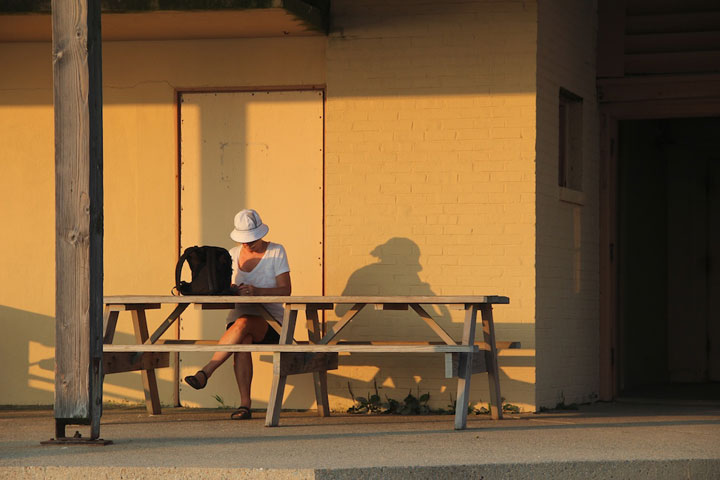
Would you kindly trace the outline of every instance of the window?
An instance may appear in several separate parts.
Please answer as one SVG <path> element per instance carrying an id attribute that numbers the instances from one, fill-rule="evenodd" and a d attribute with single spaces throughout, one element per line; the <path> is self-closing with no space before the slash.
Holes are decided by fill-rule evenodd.
<path id="1" fill-rule="evenodd" d="M 558 178 L 559 186 L 577 191 L 582 191 L 582 117 L 582 98 L 566 90 L 561 88 L 559 96 L 559 174 Z"/>

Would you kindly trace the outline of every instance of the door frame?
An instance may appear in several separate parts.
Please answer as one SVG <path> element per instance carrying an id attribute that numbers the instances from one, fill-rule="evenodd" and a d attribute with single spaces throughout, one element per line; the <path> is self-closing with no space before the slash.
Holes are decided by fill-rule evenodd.
<path id="1" fill-rule="evenodd" d="M 599 124 L 600 183 L 599 240 L 600 244 L 599 367 L 599 400 L 609 401 L 618 397 L 621 377 L 620 323 L 620 316 L 618 292 L 617 219 L 618 144 L 619 122 L 623 120 L 644 120 L 668 118 L 720 117 L 720 74 L 699 75 L 662 75 L 643 77 L 598 78 Z"/>
<path id="2" fill-rule="evenodd" d="M 173 96 L 175 113 L 175 155 L 176 159 L 175 166 L 175 250 L 178 259 L 181 255 L 181 219 L 182 157 L 181 147 L 182 137 L 182 114 L 181 107 L 183 94 L 198 93 L 238 93 L 264 91 L 283 92 L 306 91 L 319 91 L 323 92 L 322 103 L 323 120 L 322 125 L 322 228 L 321 237 L 323 243 L 321 253 L 323 266 L 321 283 L 322 295 L 325 295 L 325 266 L 326 240 L 325 236 L 326 228 L 325 208 L 326 180 L 325 164 L 326 160 L 326 115 L 327 87 L 323 84 L 310 84 L 306 85 L 284 85 L 228 87 L 175 87 Z M 173 403 L 175 407 L 180 407 L 180 368 L 179 353 L 172 353 L 173 381 Z M 180 340 L 181 317 L 175 322 L 172 332 L 174 339 Z M 320 319 L 322 332 L 325 330 L 325 312 L 323 311 Z"/>

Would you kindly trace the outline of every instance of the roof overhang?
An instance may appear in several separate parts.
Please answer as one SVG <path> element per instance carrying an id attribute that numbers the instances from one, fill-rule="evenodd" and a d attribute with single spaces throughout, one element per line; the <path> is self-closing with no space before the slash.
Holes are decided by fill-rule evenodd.
<path id="1" fill-rule="evenodd" d="M 329 17 L 329 0 L 102 0 L 102 36 L 105 41 L 130 40 L 222 39 L 229 38 L 326 35 L 328 29 Z M 32 42 L 51 41 L 51 0 L 8 0 L 0 3 L 0 42 Z"/>

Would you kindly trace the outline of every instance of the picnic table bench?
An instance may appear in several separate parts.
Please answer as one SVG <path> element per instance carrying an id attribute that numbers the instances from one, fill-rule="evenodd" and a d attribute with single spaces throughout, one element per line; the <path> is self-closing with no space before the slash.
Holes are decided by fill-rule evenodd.
<path id="1" fill-rule="evenodd" d="M 266 418 L 266 426 L 277 426 L 287 375 L 312 372 L 319 415 L 330 416 L 327 391 L 327 371 L 338 368 L 338 353 L 440 353 L 445 355 L 445 373 L 447 378 L 458 378 L 455 429 L 465 429 L 467 419 L 467 408 L 472 374 L 487 372 L 489 382 L 491 414 L 494 419 L 502 419 L 502 411 L 497 354 L 498 347 L 517 348 L 517 342 L 496 342 L 491 305 L 509 303 L 509 298 L 501 296 L 201 296 L 105 296 L 104 301 L 103 374 L 138 370 L 142 371 L 147 408 L 150 413 L 159 414 L 160 408 L 155 369 L 169 366 L 169 354 L 176 352 L 268 352 L 273 354 L 273 378 Z M 220 345 L 214 340 L 176 340 L 160 338 L 191 304 L 203 309 L 233 309 L 237 303 L 258 305 L 264 317 L 280 336 L 279 344 Z M 367 305 L 379 310 L 414 310 L 442 341 L 428 342 L 378 341 L 354 342 L 340 339 L 339 335 Z M 441 327 L 425 309 L 423 305 L 445 305 L 450 309 L 465 310 L 462 339 L 457 341 Z M 112 344 L 119 315 L 123 311 L 131 311 L 137 344 L 118 345 Z M 160 309 L 163 304 L 175 305 L 174 310 L 150 336 L 145 311 Z M 321 330 L 319 311 L 332 309 L 339 305 L 350 305 L 347 311 L 326 333 Z M 295 341 L 293 335 L 299 310 L 306 312 L 308 341 Z M 262 307 L 263 303 L 284 303 L 284 317 L 281 324 Z M 478 309 L 482 320 L 483 342 L 474 341 Z"/>

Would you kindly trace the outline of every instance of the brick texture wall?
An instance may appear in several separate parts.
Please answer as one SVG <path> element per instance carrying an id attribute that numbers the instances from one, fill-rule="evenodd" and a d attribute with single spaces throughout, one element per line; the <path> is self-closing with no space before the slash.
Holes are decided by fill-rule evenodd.
<path id="1" fill-rule="evenodd" d="M 333 0 L 331 33 L 328 38 L 212 41 L 140 43 L 122 42 L 105 45 L 106 121 L 144 132 L 136 144 L 157 171 L 152 191 L 163 201 L 153 212 L 165 219 L 154 228 L 151 249 L 135 227 L 114 227 L 132 236 L 129 249 L 142 246 L 143 256 L 160 250 L 165 256 L 134 284 L 123 281 L 125 268 L 112 259 L 106 264 L 107 288 L 125 284 L 155 294 L 166 282 L 165 265 L 173 265 L 176 148 L 172 88 L 326 84 L 325 145 L 325 294 L 497 294 L 510 296 L 511 304 L 494 308 L 498 339 L 522 341 L 523 349 L 500 352 L 501 386 L 506 401 L 528 409 L 590 399 L 597 390 L 598 272 L 597 130 L 594 82 L 595 10 L 592 2 L 534 1 L 502 0 Z M 400 400 L 408 393 L 430 393 L 432 407 L 445 407 L 455 395 L 456 381 L 444 379 L 443 356 L 408 357 L 347 355 L 341 359 L 341 368 L 329 375 L 333 408 L 341 409 L 351 404 L 348 383 L 355 395 L 365 395 L 377 386 L 380 393 Z M 41 80 L 38 86 L 22 77 L 0 77 L 0 98 L 10 137 L 17 119 L 39 139 L 33 150 L 10 148 L 38 158 L 52 158 L 50 71 L 39 53 L 48 46 L 19 45 L 2 49 L 7 64 L 26 66 L 8 70 Z M 559 200 L 557 181 L 557 105 L 560 86 L 584 98 L 583 206 Z M 405 312 L 367 312 L 350 333 L 354 338 L 394 338 L 434 339 L 431 330 Z M 19 355 L 42 367 L 43 384 L 22 391 L 22 398 L 3 396 L 5 403 L 43 402 L 51 396 L 52 329 L 32 337 L 36 352 L 21 348 Z M 52 326 L 53 305 L 51 292 L 40 306 L 29 296 L 20 303 L 5 302 L 8 318 L 28 318 L 31 308 L 37 325 Z M 122 174 L 114 158 L 123 160 L 134 143 L 113 141 L 111 131 L 105 132 L 107 173 Z M 8 224 L 52 225 L 52 209 L 30 215 L 34 202 L 19 203 L 26 206 L 11 215 Z M 9 197 L 29 199 L 18 163 L 4 182 Z M 434 311 L 444 327 L 459 339 L 463 312 Z M 486 376 L 473 378 L 472 403 L 488 402 Z M 106 234 L 120 244 L 113 226 L 112 185 L 107 189 Z M 121 68 L 128 52 L 145 61 L 136 69 Z M 17 105 L 32 105 L 43 118 L 25 115 Z M 134 181 L 136 170 L 128 169 L 128 185 L 143 185 Z M 25 373 L 12 379 L 14 385 L 27 384 Z M 25 65 L 19 60 L 32 50 L 34 60 Z M 125 384 L 105 393 L 125 395 Z M 39 186 L 53 181 L 44 169 Z M 331 323 L 342 310 L 326 315 Z"/>
<path id="2" fill-rule="evenodd" d="M 494 309 L 499 339 L 522 341 L 524 350 L 504 352 L 501 357 L 503 397 L 528 409 L 534 408 L 535 226 L 535 174 L 536 6 L 534 2 L 505 1 L 463 1 L 339 0 L 333 2 L 333 23 L 327 46 L 325 288 L 326 294 L 498 294 L 510 296 L 512 304 Z M 360 355 L 341 358 L 341 369 L 330 376 L 331 400 L 337 408 L 349 403 L 348 382 L 356 395 L 365 395 L 377 385 L 380 393 L 401 400 L 409 391 L 431 394 L 433 407 L 446 406 L 455 395 L 456 381 L 443 379 L 443 356 L 420 356 L 409 366 L 406 357 L 372 359 Z M 349 333 L 355 338 L 433 338 L 431 330 L 403 313 L 368 312 Z M 460 338 L 462 317 L 442 309 L 435 311 L 444 327 Z M 488 401 L 486 376 L 474 377 L 472 402 Z M 326 317 L 331 322 L 341 310 Z"/>
<path id="3" fill-rule="evenodd" d="M 536 305 L 537 379 L 537 406 L 555 407 L 558 403 L 586 402 L 595 399 L 598 391 L 599 273 L 598 228 L 598 127 L 595 82 L 596 5 L 589 1 L 560 0 L 539 2 L 538 13 L 537 148 L 537 290 Z M 558 105 L 560 88 L 566 89 L 583 98 L 582 127 L 582 196 L 574 195 L 576 203 L 565 201 L 558 185 Z"/>

